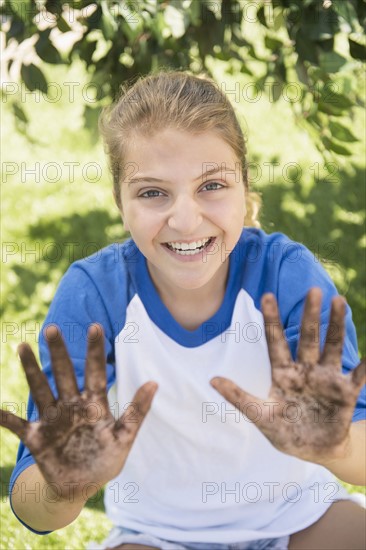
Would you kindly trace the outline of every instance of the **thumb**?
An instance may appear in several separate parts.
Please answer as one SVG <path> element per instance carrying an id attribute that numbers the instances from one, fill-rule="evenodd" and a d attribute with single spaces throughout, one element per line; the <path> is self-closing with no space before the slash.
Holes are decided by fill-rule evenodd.
<path id="1" fill-rule="evenodd" d="M 4 410 L 0 408 L 0 426 L 6 428 L 15 434 L 24 442 L 29 422 L 15 415 L 9 411 Z"/>
<path id="2" fill-rule="evenodd" d="M 120 436 L 123 434 L 127 435 L 133 441 L 143 421 L 151 406 L 153 398 L 158 387 L 155 382 L 147 382 L 138 389 L 124 414 L 116 421 L 115 427 L 115 431 Z"/>
<path id="3" fill-rule="evenodd" d="M 244 414 L 252 422 L 260 424 L 259 420 L 263 416 L 260 408 L 260 415 L 258 415 L 258 408 L 263 407 L 262 400 L 245 391 L 232 381 L 226 378 L 216 376 L 211 381 L 211 385 L 227 400 Z"/>

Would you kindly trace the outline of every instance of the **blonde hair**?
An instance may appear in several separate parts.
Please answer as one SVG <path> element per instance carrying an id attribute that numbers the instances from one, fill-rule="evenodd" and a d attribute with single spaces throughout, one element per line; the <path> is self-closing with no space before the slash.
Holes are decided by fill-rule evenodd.
<path id="1" fill-rule="evenodd" d="M 213 80 L 202 74 L 195 76 L 187 72 L 165 69 L 139 78 L 134 82 L 121 87 L 121 94 L 114 103 L 103 109 L 99 121 L 99 128 L 103 137 L 111 171 L 113 176 L 114 194 L 117 205 L 121 209 L 121 196 L 120 183 L 124 176 L 124 163 L 128 150 L 128 143 L 134 135 L 138 134 L 150 137 L 163 129 L 172 128 L 197 134 L 207 131 L 214 131 L 231 147 L 240 162 L 242 177 L 246 192 L 246 200 L 247 212 L 243 223 L 248 226 L 260 226 L 258 218 L 261 202 L 259 195 L 249 191 L 247 168 L 245 139 L 233 108 L 227 97 Z"/>

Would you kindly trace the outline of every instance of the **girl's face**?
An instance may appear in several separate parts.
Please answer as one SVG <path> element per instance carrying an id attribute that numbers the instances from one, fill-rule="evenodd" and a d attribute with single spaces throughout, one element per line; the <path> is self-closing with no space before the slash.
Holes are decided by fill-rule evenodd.
<path id="1" fill-rule="evenodd" d="M 129 145 L 125 168 L 126 175 L 122 183 L 121 194 L 123 208 L 122 215 L 125 227 L 130 233 L 137 246 L 146 258 L 151 276 L 158 291 L 165 292 L 170 289 L 173 295 L 184 295 L 184 290 L 206 288 L 221 289 L 225 282 L 228 269 L 228 255 L 237 243 L 243 227 L 245 212 L 244 185 L 241 176 L 240 163 L 230 146 L 213 131 L 197 135 L 173 129 L 166 129 L 149 138 L 136 135 Z"/>

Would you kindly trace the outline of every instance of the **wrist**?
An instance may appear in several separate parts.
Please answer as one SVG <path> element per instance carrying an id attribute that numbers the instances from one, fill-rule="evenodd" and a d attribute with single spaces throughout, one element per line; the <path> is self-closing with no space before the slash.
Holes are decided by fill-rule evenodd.
<path id="1" fill-rule="evenodd" d="M 318 463 L 332 471 L 336 468 L 345 461 L 347 461 L 352 455 L 352 443 L 351 438 L 349 432 L 344 441 L 336 446 L 329 455 L 327 455 L 321 459 Z"/>
<path id="2" fill-rule="evenodd" d="M 318 463 L 324 466 L 332 472 L 337 477 L 341 480 L 354 485 L 366 485 L 366 428 L 366 421 L 357 421 L 351 425 L 347 439 L 340 448 L 336 456 L 328 457 L 324 460 Z"/>

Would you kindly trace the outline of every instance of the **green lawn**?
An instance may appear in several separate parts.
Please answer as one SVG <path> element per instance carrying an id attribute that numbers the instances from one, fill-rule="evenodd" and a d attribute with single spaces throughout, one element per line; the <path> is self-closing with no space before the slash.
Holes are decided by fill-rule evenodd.
<path id="1" fill-rule="evenodd" d="M 111 183 L 101 145 L 83 124 L 81 94 L 75 94 L 76 102 L 68 102 L 68 87 L 64 86 L 61 102 L 49 103 L 27 96 L 24 107 L 30 117 L 29 135 L 34 139 L 31 143 L 15 129 L 10 103 L 3 103 L 3 182 L 2 201 L 3 275 L 1 403 L 15 403 L 23 413 L 28 391 L 16 354 L 17 345 L 26 339 L 36 350 L 36 332 L 45 315 L 59 279 L 71 262 L 123 237 L 119 216 L 112 198 Z M 262 226 L 268 231 L 278 230 L 305 244 L 319 257 L 352 307 L 363 353 L 366 347 L 364 318 L 365 298 L 363 283 L 365 279 L 364 249 L 366 244 L 363 232 L 365 191 L 364 180 L 365 163 L 362 154 L 363 143 L 355 144 L 353 157 L 334 159 L 335 178 L 324 167 L 324 162 L 304 131 L 294 126 L 288 103 L 281 101 L 274 105 L 263 96 L 260 101 L 237 105 L 248 134 L 248 145 L 255 187 L 263 196 Z M 6 494 L 7 485 L 16 456 L 17 438 L 1 429 L 1 549 L 83 548 L 89 540 L 101 540 L 109 530 L 109 523 L 103 513 L 102 501 L 88 505 L 74 524 L 51 535 L 39 537 L 24 529 L 10 511 Z M 55 82 L 81 82 L 80 90 L 87 79 L 80 65 L 74 64 L 70 69 L 54 68 L 48 78 Z M 361 111 L 351 123 L 355 134 L 363 135 L 364 115 Z M 223 82 L 221 67 L 217 65 L 217 81 Z M 235 80 L 227 83 L 227 90 L 234 89 Z M 75 177 L 70 178 L 72 166 Z M 298 166 L 303 176 L 298 177 Z"/>

